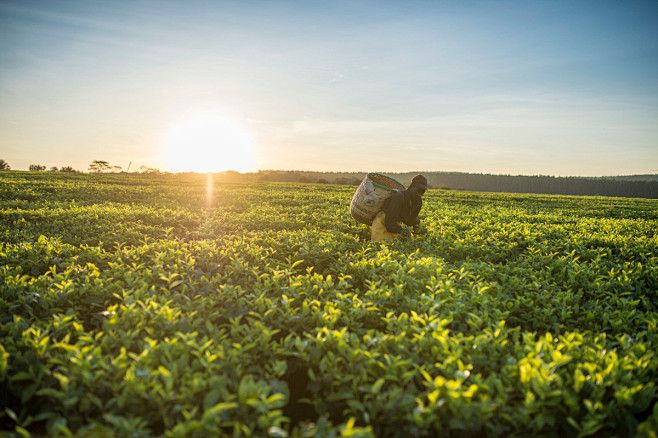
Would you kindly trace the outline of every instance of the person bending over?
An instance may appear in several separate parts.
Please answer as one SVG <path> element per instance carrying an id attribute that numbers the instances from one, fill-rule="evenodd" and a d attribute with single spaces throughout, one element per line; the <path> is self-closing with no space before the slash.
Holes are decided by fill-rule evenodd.
<path id="1" fill-rule="evenodd" d="M 427 188 L 427 179 L 421 175 L 416 175 L 412 180 L 411 184 L 407 190 L 403 191 L 395 191 L 385 200 L 381 210 L 378 212 L 373 221 L 371 232 L 371 239 L 374 241 L 388 240 L 410 235 L 409 230 L 401 226 L 401 223 L 415 228 L 420 223 L 418 215 L 422 207 L 422 196 L 425 192 Z"/>

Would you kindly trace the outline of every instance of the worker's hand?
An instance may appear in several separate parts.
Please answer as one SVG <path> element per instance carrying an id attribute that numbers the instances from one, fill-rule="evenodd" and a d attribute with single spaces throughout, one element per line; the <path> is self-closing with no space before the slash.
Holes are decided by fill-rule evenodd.
<path id="1" fill-rule="evenodd" d="M 413 227 L 413 235 L 423 235 L 427 233 L 427 231 L 425 227 L 420 225 L 417 225 Z"/>
<path id="2" fill-rule="evenodd" d="M 403 237 L 410 237 L 411 234 L 409 230 L 405 228 L 404 227 L 401 231 L 400 235 Z"/>

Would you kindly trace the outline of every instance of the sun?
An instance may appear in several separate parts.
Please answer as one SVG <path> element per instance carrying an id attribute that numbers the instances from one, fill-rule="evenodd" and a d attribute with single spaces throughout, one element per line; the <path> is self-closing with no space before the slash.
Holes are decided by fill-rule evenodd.
<path id="1" fill-rule="evenodd" d="M 178 123 L 166 132 L 164 139 L 164 157 L 168 170 L 175 172 L 184 172 L 189 171 L 203 173 L 230 170 L 241 172 L 251 171 L 254 163 L 253 141 L 249 133 L 233 120 L 216 114 L 203 114 L 188 118 Z"/>

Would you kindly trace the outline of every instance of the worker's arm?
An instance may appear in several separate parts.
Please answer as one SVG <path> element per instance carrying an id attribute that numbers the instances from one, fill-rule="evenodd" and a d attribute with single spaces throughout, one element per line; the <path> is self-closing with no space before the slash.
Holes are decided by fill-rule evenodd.
<path id="1" fill-rule="evenodd" d="M 397 223 L 403 220 L 403 215 L 405 206 L 404 203 L 404 197 L 402 192 L 394 192 L 386 201 L 384 209 L 386 213 L 385 224 L 387 231 L 391 233 L 398 234 L 402 232 L 402 227 Z"/>
<path id="2" fill-rule="evenodd" d="M 422 198 L 417 198 L 409 201 L 410 203 L 409 207 L 406 212 L 407 214 L 404 215 L 403 221 L 406 225 L 411 226 L 417 226 L 420 222 L 418 215 L 422 207 Z"/>

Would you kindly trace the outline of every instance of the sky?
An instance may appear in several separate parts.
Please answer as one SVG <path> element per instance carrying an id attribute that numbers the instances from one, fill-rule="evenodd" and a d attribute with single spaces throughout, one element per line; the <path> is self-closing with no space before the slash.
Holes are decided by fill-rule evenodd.
<path id="1" fill-rule="evenodd" d="M 134 171 L 143 166 L 170 171 L 255 171 L 260 169 L 379 172 L 437 171 L 560 176 L 603 176 L 658 173 L 658 1 L 562 1 L 326 1 L 177 1 L 155 0 L 70 1 L 0 0 L 0 156 L 14 169 L 26 170 L 32 163 L 86 171 L 94 159 Z"/>

